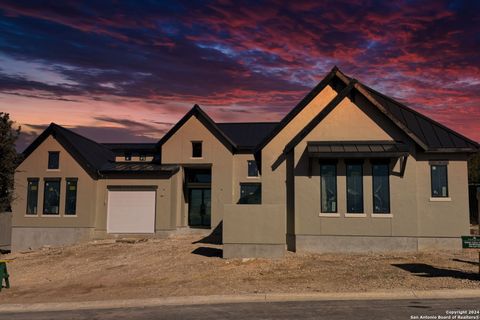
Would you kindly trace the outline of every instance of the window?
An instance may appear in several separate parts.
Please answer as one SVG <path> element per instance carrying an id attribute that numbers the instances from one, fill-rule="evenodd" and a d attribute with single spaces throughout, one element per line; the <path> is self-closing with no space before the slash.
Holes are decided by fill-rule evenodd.
<path id="1" fill-rule="evenodd" d="M 261 204 L 261 184 L 259 183 L 243 183 L 241 184 L 240 185 L 240 195 L 239 204 Z"/>
<path id="2" fill-rule="evenodd" d="M 43 214 L 48 215 L 59 215 L 60 189 L 60 179 L 49 179 L 45 181 L 44 194 L 44 199 Z"/>
<path id="3" fill-rule="evenodd" d="M 448 197 L 448 187 L 447 168 L 447 164 L 431 164 L 431 196 L 434 197 L 444 197 L 444 198 Z"/>
<path id="4" fill-rule="evenodd" d="M 195 158 L 201 158 L 202 156 L 202 142 L 198 142 L 192 142 L 192 157 Z"/>
<path id="5" fill-rule="evenodd" d="M 259 175 L 259 174 L 256 162 L 255 160 L 248 160 L 248 177 L 258 177 Z"/>
<path id="6" fill-rule="evenodd" d="M 125 153 L 124 157 L 125 161 L 130 161 L 132 160 L 132 156 L 131 153 Z"/>
<path id="7" fill-rule="evenodd" d="M 347 175 L 346 180 L 347 188 L 347 213 L 363 213 L 363 169 L 361 163 L 352 163 L 346 165 L 346 173 Z"/>
<path id="8" fill-rule="evenodd" d="M 78 179 L 74 178 L 68 178 L 66 181 L 66 188 L 65 209 L 65 215 L 75 215 L 76 213 L 77 191 L 77 185 Z"/>
<path id="9" fill-rule="evenodd" d="M 337 197 L 336 164 L 320 164 L 321 186 L 321 213 L 337 213 Z"/>
<path id="10" fill-rule="evenodd" d="M 27 192 L 27 205 L 26 214 L 29 215 L 35 215 L 37 214 L 38 202 L 38 185 L 39 179 L 37 178 L 31 178 L 26 181 L 28 181 Z"/>
<path id="11" fill-rule="evenodd" d="M 372 169 L 373 207 L 373 213 L 390 213 L 390 205 L 389 182 L 389 164 L 385 163 L 381 164 L 373 164 Z"/>
<path id="12" fill-rule="evenodd" d="M 59 152 L 49 152 L 48 165 L 48 169 L 59 169 Z"/>
<path id="13" fill-rule="evenodd" d="M 146 156 L 142 154 L 140 154 L 139 159 L 141 161 L 145 161 L 146 160 Z"/>

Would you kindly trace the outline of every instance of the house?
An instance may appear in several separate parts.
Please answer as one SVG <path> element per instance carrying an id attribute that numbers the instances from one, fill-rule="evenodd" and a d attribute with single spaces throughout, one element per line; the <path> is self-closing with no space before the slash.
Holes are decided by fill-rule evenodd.
<path id="1" fill-rule="evenodd" d="M 336 67 L 278 123 L 215 123 L 200 107 L 194 106 L 157 144 L 100 144 L 52 123 L 24 152 L 24 161 L 19 165 L 15 178 L 16 199 L 14 206 L 12 245 L 15 251 L 47 245 L 63 245 L 91 239 L 100 239 L 128 234 L 158 236 L 167 235 L 180 228 L 223 228 L 224 257 L 281 257 L 285 250 L 323 252 L 352 251 L 401 251 L 461 248 L 460 236 L 469 233 L 469 216 L 467 184 L 467 158 L 480 150 L 478 144 L 346 75 Z"/>

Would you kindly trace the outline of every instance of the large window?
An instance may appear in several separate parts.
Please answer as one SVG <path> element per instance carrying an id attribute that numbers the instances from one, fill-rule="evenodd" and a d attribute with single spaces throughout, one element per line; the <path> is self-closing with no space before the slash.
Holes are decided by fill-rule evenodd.
<path id="1" fill-rule="evenodd" d="M 240 195 L 239 204 L 261 204 L 261 184 L 259 183 L 243 183 L 241 184 L 240 185 Z"/>
<path id="2" fill-rule="evenodd" d="M 60 191 L 60 179 L 50 179 L 45 180 L 44 195 L 43 215 L 59 215 Z"/>
<path id="3" fill-rule="evenodd" d="M 350 163 L 346 165 L 346 170 L 347 178 L 346 176 L 347 192 L 347 213 L 363 213 L 363 172 L 362 163 Z"/>
<path id="4" fill-rule="evenodd" d="M 321 213 L 337 213 L 337 183 L 336 164 L 320 164 L 321 186 Z"/>
<path id="5" fill-rule="evenodd" d="M 448 197 L 448 187 L 447 168 L 447 164 L 431 164 L 431 196 L 434 197 L 444 197 L 444 198 Z"/>
<path id="6" fill-rule="evenodd" d="M 390 205 L 389 182 L 389 164 L 387 163 L 372 164 L 372 171 L 373 203 L 373 213 L 390 213 Z"/>
<path id="7" fill-rule="evenodd" d="M 27 205 L 26 214 L 29 215 L 36 215 L 38 211 L 38 185 L 39 179 L 37 178 L 31 178 L 27 180 L 28 185 L 27 186 Z"/>
<path id="8" fill-rule="evenodd" d="M 66 188 L 65 209 L 65 215 L 74 215 L 76 214 L 77 192 L 77 185 L 78 179 L 74 178 L 68 178 L 66 181 Z"/>
<path id="9" fill-rule="evenodd" d="M 258 177 L 259 174 L 256 162 L 255 160 L 248 160 L 248 177 Z"/>
<path id="10" fill-rule="evenodd" d="M 193 141 L 192 144 L 192 158 L 201 158 L 202 156 L 202 142 L 200 141 Z"/>
<path id="11" fill-rule="evenodd" d="M 49 152 L 48 163 L 48 169 L 59 169 L 59 152 L 57 151 L 53 152 Z"/>

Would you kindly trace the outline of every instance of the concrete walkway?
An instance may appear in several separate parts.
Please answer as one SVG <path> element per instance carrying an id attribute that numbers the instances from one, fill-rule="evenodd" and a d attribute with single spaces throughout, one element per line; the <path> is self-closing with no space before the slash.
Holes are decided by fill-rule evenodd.
<path id="1" fill-rule="evenodd" d="M 464 289 L 460 290 L 443 290 L 421 291 L 412 290 L 392 291 L 357 292 L 335 293 L 302 293 L 298 294 L 280 293 L 228 295 L 193 296 L 119 300 L 95 301 L 49 303 L 17 304 L 0 304 L 0 313 L 31 312 L 103 309 L 150 307 L 176 305 L 226 304 L 236 303 L 267 302 L 308 301 L 362 300 L 377 300 L 428 299 L 443 299 L 480 298 L 480 289 Z"/>

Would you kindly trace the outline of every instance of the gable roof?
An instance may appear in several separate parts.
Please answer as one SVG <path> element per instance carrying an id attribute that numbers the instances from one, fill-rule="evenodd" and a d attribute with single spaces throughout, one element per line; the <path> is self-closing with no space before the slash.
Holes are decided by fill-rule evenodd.
<path id="1" fill-rule="evenodd" d="M 236 123 L 217 123 L 218 128 L 226 134 L 236 145 L 238 150 L 251 151 L 278 125 L 278 122 L 252 122 L 248 123 L 244 122 L 240 122 Z"/>
<path id="2" fill-rule="evenodd" d="M 406 106 L 390 97 L 380 93 L 360 82 L 343 74 L 337 67 L 334 67 L 320 83 L 288 114 L 284 118 L 274 130 L 259 145 L 255 151 L 256 158 L 260 158 L 260 151 L 299 113 L 306 107 L 321 90 L 339 78 L 347 86 L 353 85 L 350 89 L 363 95 L 372 105 L 378 109 L 414 141 L 426 152 L 441 152 L 445 153 L 454 152 L 478 152 L 480 145 L 476 142 L 460 134 Z M 336 98 L 347 88 L 344 88 L 316 117 L 288 143 L 284 151 L 286 152 L 292 148 L 307 135 L 309 131 L 317 124 L 341 101 Z M 341 98 L 343 99 L 348 93 Z"/>
<path id="3" fill-rule="evenodd" d="M 381 93 L 362 83 L 358 82 L 356 89 L 383 113 L 388 117 L 427 152 L 457 152 L 466 151 L 464 152 L 476 151 L 480 146 L 478 143 L 445 126 L 430 118 L 412 109 L 390 97 Z M 341 74 L 340 79 L 346 83 L 351 78 L 342 73 L 339 69 L 337 74 Z"/>
<path id="4" fill-rule="evenodd" d="M 88 174 L 94 178 L 98 178 L 98 172 L 104 164 L 110 161 L 114 161 L 114 153 L 105 146 L 78 134 L 54 123 L 51 123 L 34 141 L 34 142 L 27 147 L 23 153 L 23 161 L 42 143 L 51 135 L 59 142 L 62 146 L 80 165 Z"/>
<path id="5" fill-rule="evenodd" d="M 191 117 L 195 117 L 223 144 L 231 151 L 235 150 L 236 145 L 217 125 L 196 103 L 193 108 L 162 137 L 159 141 L 156 146 L 160 150 L 164 143 L 169 140 L 171 136 L 177 132 Z"/>
<path id="6" fill-rule="evenodd" d="M 298 103 L 278 124 L 257 146 L 255 150 L 255 154 L 259 155 L 259 153 L 279 132 L 288 125 L 288 123 L 306 107 L 321 91 L 330 84 L 333 79 L 337 76 L 338 67 L 334 66 L 331 71 L 327 74 L 323 80 L 319 83 Z"/>

